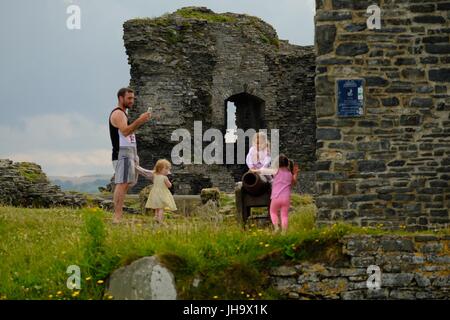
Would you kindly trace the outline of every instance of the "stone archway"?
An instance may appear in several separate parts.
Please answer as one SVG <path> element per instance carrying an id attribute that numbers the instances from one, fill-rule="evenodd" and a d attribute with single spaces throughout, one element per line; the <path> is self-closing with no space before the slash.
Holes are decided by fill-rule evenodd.
<path id="1" fill-rule="evenodd" d="M 244 132 L 249 129 L 255 130 L 256 132 L 262 129 L 266 129 L 265 112 L 265 101 L 257 96 L 244 92 L 233 95 L 226 99 L 224 104 L 225 108 L 225 115 L 224 119 L 225 123 L 224 142 L 225 150 L 229 151 L 233 149 L 233 164 L 227 164 L 226 154 L 224 152 L 224 163 L 229 171 L 231 172 L 235 182 L 240 181 L 241 177 L 248 169 L 245 163 L 241 163 L 242 159 L 238 159 L 238 147 L 237 142 L 236 129 L 242 129 Z M 252 136 L 245 140 L 245 154 L 247 154 L 251 146 L 251 142 Z"/>

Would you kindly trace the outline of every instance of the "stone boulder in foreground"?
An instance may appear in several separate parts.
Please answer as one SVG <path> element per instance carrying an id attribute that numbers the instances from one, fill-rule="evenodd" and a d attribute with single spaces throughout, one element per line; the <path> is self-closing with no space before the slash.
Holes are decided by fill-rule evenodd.
<path id="1" fill-rule="evenodd" d="M 151 257 L 145 257 L 135 261 L 129 265 L 118 269 L 111 274 L 107 286 L 107 292 L 117 300 L 176 300 L 177 296 L 174 277 L 172 273 L 160 263 L 157 257 L 153 256 Z"/>

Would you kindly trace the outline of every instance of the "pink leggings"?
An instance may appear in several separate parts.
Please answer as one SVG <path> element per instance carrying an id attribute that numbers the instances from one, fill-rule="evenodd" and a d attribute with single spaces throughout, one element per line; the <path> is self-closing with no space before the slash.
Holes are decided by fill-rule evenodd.
<path id="1" fill-rule="evenodd" d="M 277 198 L 271 200 L 270 211 L 271 218 L 272 222 L 274 225 L 278 225 L 278 212 L 281 208 L 281 223 L 282 229 L 287 229 L 288 225 L 288 212 L 290 205 L 290 198 Z"/>

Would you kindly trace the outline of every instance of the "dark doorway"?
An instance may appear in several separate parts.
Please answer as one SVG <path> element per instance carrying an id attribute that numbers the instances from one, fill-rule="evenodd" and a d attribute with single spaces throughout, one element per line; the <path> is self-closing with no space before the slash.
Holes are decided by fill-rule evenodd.
<path id="1" fill-rule="evenodd" d="M 245 163 L 245 159 L 243 164 L 242 159 L 238 159 L 237 152 L 238 143 L 236 133 L 236 129 L 241 129 L 245 132 L 249 129 L 253 129 L 257 132 L 261 129 L 267 129 L 266 127 L 264 111 L 265 107 L 265 101 L 253 95 L 246 93 L 242 93 L 231 96 L 225 101 L 225 125 L 224 144 L 225 148 L 224 157 L 224 163 L 232 172 L 235 182 L 241 181 L 242 176 L 248 169 Z M 233 164 L 227 164 L 226 159 L 227 151 L 231 150 L 233 148 Z M 251 137 L 245 138 L 245 155 L 247 155 L 251 145 Z"/>

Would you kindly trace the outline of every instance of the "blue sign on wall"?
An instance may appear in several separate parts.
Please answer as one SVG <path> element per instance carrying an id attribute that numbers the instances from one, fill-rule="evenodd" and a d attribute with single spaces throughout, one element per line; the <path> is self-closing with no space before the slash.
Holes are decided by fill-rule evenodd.
<path id="1" fill-rule="evenodd" d="M 363 89 L 364 83 L 362 79 L 349 79 L 345 80 L 337 80 L 337 104 L 338 116 L 343 117 L 353 117 L 362 116 L 364 113 L 364 94 Z"/>

